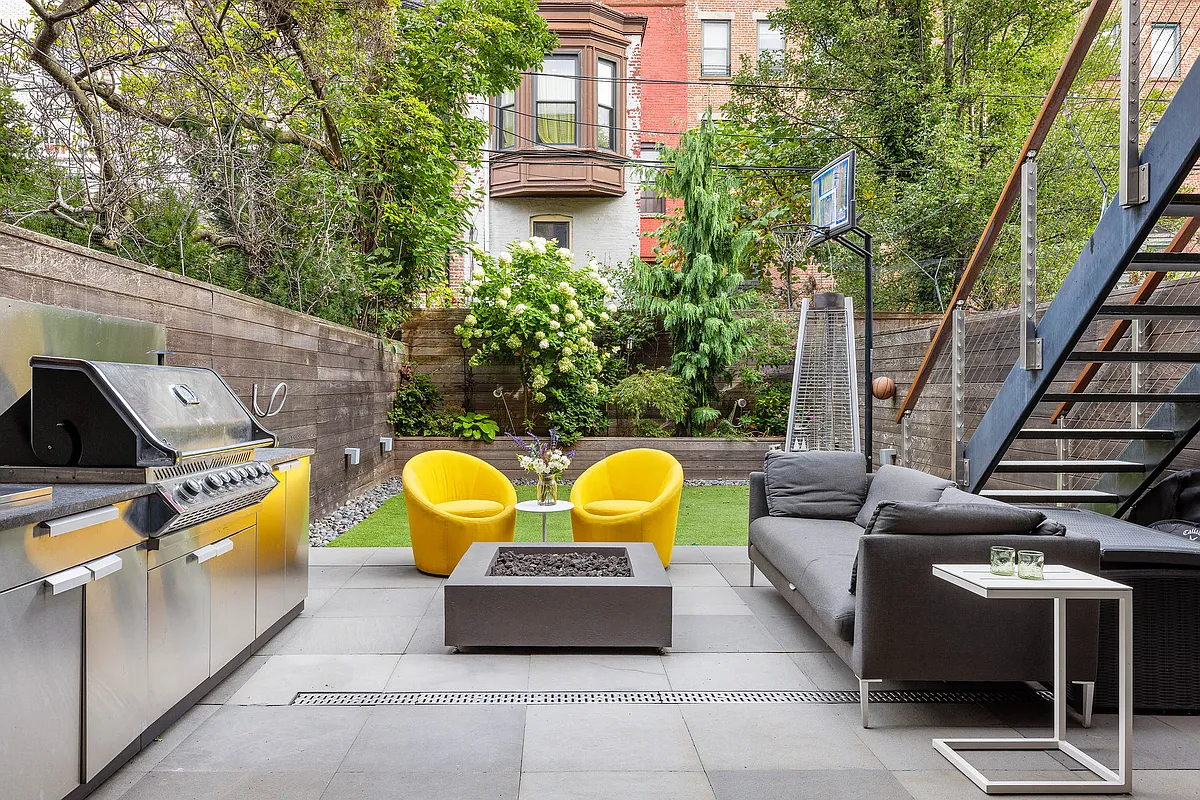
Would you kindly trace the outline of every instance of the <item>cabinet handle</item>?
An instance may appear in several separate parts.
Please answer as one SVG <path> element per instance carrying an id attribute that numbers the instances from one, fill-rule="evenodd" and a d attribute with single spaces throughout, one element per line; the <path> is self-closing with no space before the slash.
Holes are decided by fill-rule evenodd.
<path id="1" fill-rule="evenodd" d="M 57 536 L 117 519 L 120 512 L 115 504 L 47 521 L 41 523 L 48 531 L 51 537 Z"/>
<path id="2" fill-rule="evenodd" d="M 198 549 L 193 553 L 198 563 L 204 563 L 214 558 L 228 553 L 234 549 L 234 545 L 231 539 L 227 539 L 220 542 L 215 543 Z"/>
<path id="3" fill-rule="evenodd" d="M 293 460 L 282 462 L 273 467 L 273 471 L 278 472 L 286 472 L 301 466 L 301 461 L 294 458 Z"/>
<path id="4" fill-rule="evenodd" d="M 49 576 L 43 580 L 50 589 L 52 595 L 57 595 L 84 585 L 92 580 L 92 574 L 85 566 L 77 566 Z"/>
<path id="5" fill-rule="evenodd" d="M 123 562 L 120 556 L 114 554 L 95 560 L 84 565 L 93 574 L 93 580 L 97 581 L 117 572 L 123 568 Z"/>

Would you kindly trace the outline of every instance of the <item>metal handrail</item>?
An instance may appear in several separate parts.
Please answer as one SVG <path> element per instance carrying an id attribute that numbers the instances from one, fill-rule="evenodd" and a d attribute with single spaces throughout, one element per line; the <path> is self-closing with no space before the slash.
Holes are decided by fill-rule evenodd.
<path id="1" fill-rule="evenodd" d="M 1029 156 L 1040 149 L 1058 116 L 1069 90 L 1104 22 L 1113 0 L 1093 0 L 1028 137 L 1016 160 L 1014 167 L 940 322 L 911 385 L 897 412 L 896 421 L 901 422 L 905 414 L 913 410 L 933 372 L 938 357 L 951 336 L 954 311 L 958 304 L 966 302 L 997 241 L 1020 191 L 1022 166 Z"/>

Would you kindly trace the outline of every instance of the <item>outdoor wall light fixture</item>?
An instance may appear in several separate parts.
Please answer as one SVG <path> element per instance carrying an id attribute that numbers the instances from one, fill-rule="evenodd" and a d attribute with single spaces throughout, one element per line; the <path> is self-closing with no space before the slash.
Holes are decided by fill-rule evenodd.
<path id="1" fill-rule="evenodd" d="M 380 447 L 382 452 L 393 452 L 393 439 L 390 437 L 386 437 L 380 436 L 379 441 Z"/>
<path id="2" fill-rule="evenodd" d="M 346 459 L 347 467 L 358 465 L 360 462 L 360 448 L 347 447 L 344 451 Z"/>

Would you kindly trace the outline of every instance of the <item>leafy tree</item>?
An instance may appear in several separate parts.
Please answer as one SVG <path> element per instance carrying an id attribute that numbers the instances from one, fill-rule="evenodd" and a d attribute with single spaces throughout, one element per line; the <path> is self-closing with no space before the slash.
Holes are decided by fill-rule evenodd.
<path id="1" fill-rule="evenodd" d="M 736 313 L 751 301 L 741 288 L 744 279 L 739 269 L 752 232 L 739 229 L 733 217 L 734 207 L 730 181 L 716 169 L 717 135 L 709 112 L 699 127 L 683 136 L 678 149 L 664 148 L 662 160 L 666 167 L 657 177 L 657 187 L 663 194 L 683 200 L 683 214 L 669 218 L 658 231 L 658 264 L 637 263 L 643 310 L 661 318 L 674 343 L 670 373 L 682 379 L 692 394 L 694 404 L 686 424 L 690 431 L 715 421 L 720 414 L 712 406 L 718 396 L 717 382 L 729 377 L 732 369 L 748 348 L 750 320 Z"/>

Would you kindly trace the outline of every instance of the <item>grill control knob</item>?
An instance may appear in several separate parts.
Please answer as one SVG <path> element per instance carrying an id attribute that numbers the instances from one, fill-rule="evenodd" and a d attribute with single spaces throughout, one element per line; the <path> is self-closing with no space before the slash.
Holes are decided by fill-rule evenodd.
<path id="1" fill-rule="evenodd" d="M 237 474 L 240 476 L 242 480 L 249 480 L 252 476 L 251 470 L 246 467 L 239 467 L 237 470 Z"/>
<path id="2" fill-rule="evenodd" d="M 202 487 L 195 479 L 188 479 L 181 485 L 180 490 L 186 497 L 193 499 L 200 494 Z"/>
<path id="3" fill-rule="evenodd" d="M 223 482 L 220 476 L 216 474 L 210 474 L 204 478 L 204 484 L 209 491 L 215 491 L 221 488 L 223 484 Z"/>
<path id="4" fill-rule="evenodd" d="M 271 474 L 272 470 L 270 466 L 264 463 L 258 463 L 257 468 L 261 476 L 265 478 Z"/>
<path id="5" fill-rule="evenodd" d="M 230 484 L 240 483 L 241 479 L 239 475 L 236 470 L 231 470 L 225 473 L 222 473 Z"/>

